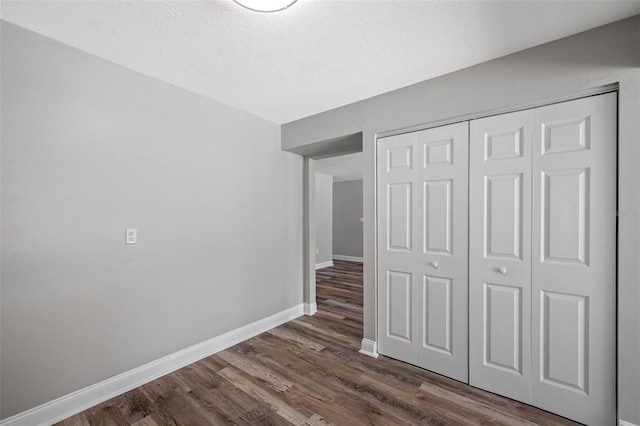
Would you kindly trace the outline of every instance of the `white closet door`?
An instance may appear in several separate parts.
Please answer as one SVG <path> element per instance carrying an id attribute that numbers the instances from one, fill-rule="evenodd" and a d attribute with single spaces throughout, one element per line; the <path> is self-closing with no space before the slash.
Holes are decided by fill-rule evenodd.
<path id="1" fill-rule="evenodd" d="M 451 125 L 425 130 L 418 133 L 420 203 L 418 209 L 420 219 L 418 224 L 419 248 L 417 271 L 419 279 L 418 298 L 420 304 L 418 323 L 419 341 L 417 365 L 452 378 L 468 383 L 468 144 L 468 121 Z"/>
<path id="2" fill-rule="evenodd" d="M 378 341 L 380 353 L 387 355 L 462 381 L 467 381 L 468 350 L 467 345 L 468 328 L 467 315 L 467 171 L 468 123 L 457 124 L 378 139 L 378 310 L 379 314 Z"/>
<path id="3" fill-rule="evenodd" d="M 379 324 L 378 343 L 380 353 L 414 364 L 417 363 L 418 328 L 414 319 L 419 308 L 419 302 L 416 296 L 416 288 L 419 278 L 416 270 L 418 247 L 417 235 L 418 199 L 418 157 L 416 132 L 378 139 L 377 165 L 378 185 L 378 311 Z"/>
<path id="4" fill-rule="evenodd" d="M 469 234 L 469 300 L 470 332 L 469 378 L 470 384 L 526 403 L 531 403 L 531 299 L 531 253 L 530 249 L 531 213 L 531 149 L 532 111 L 524 111 L 471 121 L 469 160 L 470 164 L 469 187 L 470 211 Z"/>
<path id="5" fill-rule="evenodd" d="M 537 406 L 587 424 L 598 425 L 612 425 L 616 422 L 615 399 L 615 367 L 616 321 L 615 314 L 616 220 L 614 212 L 616 208 L 616 94 L 612 93 L 535 109 L 533 141 L 533 286 L 533 404 Z"/>

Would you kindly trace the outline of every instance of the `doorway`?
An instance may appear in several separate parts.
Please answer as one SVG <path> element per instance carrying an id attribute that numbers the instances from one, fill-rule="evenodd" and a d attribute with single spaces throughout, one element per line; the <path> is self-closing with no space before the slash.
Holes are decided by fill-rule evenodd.
<path id="1" fill-rule="evenodd" d="M 303 279 L 303 298 L 305 315 L 313 315 L 317 312 L 316 293 L 316 273 L 317 257 L 316 252 L 317 248 L 316 211 L 316 165 L 318 161 L 362 152 L 362 132 L 352 134 L 303 146 L 300 150 L 291 151 L 303 156 L 303 222 L 304 226 L 303 233 L 303 258 L 304 262 Z M 362 169 L 360 166 L 360 174 Z"/>

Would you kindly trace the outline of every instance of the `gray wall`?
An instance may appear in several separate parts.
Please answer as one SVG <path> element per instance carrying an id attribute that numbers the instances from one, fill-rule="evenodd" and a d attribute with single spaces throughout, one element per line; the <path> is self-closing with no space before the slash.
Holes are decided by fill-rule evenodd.
<path id="1" fill-rule="evenodd" d="M 2 71 L 1 190 L 1 417 L 5 418 L 302 302 L 302 158 L 279 150 L 281 126 L 164 84 L 2 21 L 1 36 Z M 138 245 L 124 245 L 125 227 L 138 228 Z"/>
<path id="2" fill-rule="evenodd" d="M 396 129 L 450 122 L 542 104 L 546 102 L 577 97 L 589 89 L 615 83 L 619 84 L 619 209 L 633 211 L 640 209 L 640 96 L 640 16 L 625 20 L 530 49 L 382 95 L 283 125 L 282 149 L 303 152 L 303 146 L 358 132 L 363 132 L 364 177 L 364 338 L 376 341 L 375 206 L 375 148 L 376 134 Z M 620 217 L 618 224 L 618 342 L 618 393 L 620 418 L 640 426 L 640 303 L 640 220 L 636 217 Z"/>
<path id="3" fill-rule="evenodd" d="M 315 182 L 315 189 L 316 235 L 316 264 L 320 264 L 332 261 L 333 246 L 332 235 L 333 218 L 332 214 L 333 208 L 333 176 L 327 175 L 320 173 L 316 173 Z"/>
<path id="4" fill-rule="evenodd" d="M 336 182 L 333 186 L 333 255 L 339 255 L 357 257 L 363 257 L 363 224 L 359 221 L 363 214 L 363 184 L 362 180 L 354 180 L 356 181 Z"/>

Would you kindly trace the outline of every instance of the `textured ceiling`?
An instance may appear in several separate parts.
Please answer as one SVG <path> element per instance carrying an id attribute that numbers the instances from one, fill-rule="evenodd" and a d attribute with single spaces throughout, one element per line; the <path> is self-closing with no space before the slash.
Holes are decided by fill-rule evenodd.
<path id="1" fill-rule="evenodd" d="M 80 0 L 64 1 L 2 0 L 1 15 L 3 19 L 134 70 L 279 123 L 287 122 L 363 99 L 639 13 L 640 1 L 567 1 L 413 1 L 409 0 L 361 1 L 299 0 L 286 11 L 268 14 L 255 13 L 239 6 L 230 0 L 190 1 L 94 1 Z"/>
<path id="2" fill-rule="evenodd" d="M 334 177 L 333 181 L 338 182 L 362 179 L 363 161 L 362 152 L 316 160 L 315 165 L 316 172 L 332 176 Z"/>

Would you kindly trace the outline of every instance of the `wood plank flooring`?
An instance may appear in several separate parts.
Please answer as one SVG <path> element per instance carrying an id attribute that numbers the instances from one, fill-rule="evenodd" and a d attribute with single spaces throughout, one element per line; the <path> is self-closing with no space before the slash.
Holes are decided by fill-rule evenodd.
<path id="1" fill-rule="evenodd" d="M 317 291 L 318 313 L 312 317 L 304 316 L 96 406 L 61 422 L 61 426 L 100 425 L 134 425 L 138 426 L 235 424 L 242 425 L 412 425 L 571 425 L 575 423 L 534 408 L 466 385 L 383 356 L 377 360 L 358 354 L 362 333 L 362 264 L 337 260 L 334 267 L 319 270 L 317 274 Z"/>

